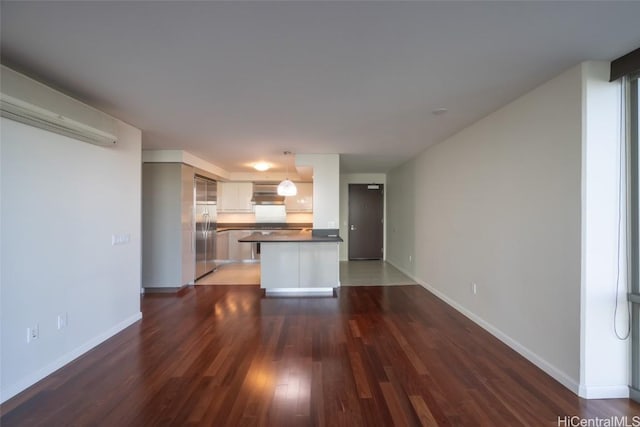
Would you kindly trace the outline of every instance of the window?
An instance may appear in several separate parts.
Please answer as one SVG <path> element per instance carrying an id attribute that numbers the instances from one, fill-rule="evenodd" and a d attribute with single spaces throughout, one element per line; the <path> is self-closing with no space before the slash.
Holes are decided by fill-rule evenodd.
<path id="1" fill-rule="evenodd" d="M 627 112 L 629 159 L 629 196 L 630 208 L 629 212 L 630 218 L 629 228 L 630 238 L 630 271 L 631 333 L 632 359 L 631 374 L 630 395 L 633 400 L 640 402 L 640 208 L 639 204 L 640 196 L 640 154 L 639 133 L 640 111 L 639 102 L 640 96 L 639 79 L 640 73 L 628 77 L 626 83 L 627 95 Z"/>

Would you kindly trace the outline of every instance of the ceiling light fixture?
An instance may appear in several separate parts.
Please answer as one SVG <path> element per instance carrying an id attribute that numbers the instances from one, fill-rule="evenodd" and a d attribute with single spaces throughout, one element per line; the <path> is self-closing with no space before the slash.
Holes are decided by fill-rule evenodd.
<path id="1" fill-rule="evenodd" d="M 270 164 L 262 161 L 255 163 L 253 166 L 255 170 L 263 172 L 263 171 L 267 171 L 271 167 Z"/>
<path id="2" fill-rule="evenodd" d="M 286 179 L 281 182 L 280 183 L 277 188 L 277 194 L 281 196 L 295 196 L 297 193 L 297 189 L 295 185 L 288 177 L 288 162 L 285 157 L 293 154 L 289 151 L 284 151 L 285 160 L 286 164 Z"/>
<path id="3" fill-rule="evenodd" d="M 448 109 L 446 108 L 439 108 L 432 110 L 432 114 L 435 115 L 442 115 L 448 112 Z"/>

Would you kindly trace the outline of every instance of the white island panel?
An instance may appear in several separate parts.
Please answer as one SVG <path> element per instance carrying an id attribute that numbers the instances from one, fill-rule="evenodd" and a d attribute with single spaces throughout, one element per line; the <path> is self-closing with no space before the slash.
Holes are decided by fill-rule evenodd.
<path id="1" fill-rule="evenodd" d="M 266 289 L 273 288 L 290 288 L 299 287 L 299 243 L 293 243 L 284 242 L 280 243 L 261 244 L 261 287 Z"/>
<path id="2" fill-rule="evenodd" d="M 334 288 L 340 286 L 339 279 L 339 244 L 335 242 L 329 242 L 325 243 L 299 243 L 299 265 L 300 287 L 327 287 Z"/>

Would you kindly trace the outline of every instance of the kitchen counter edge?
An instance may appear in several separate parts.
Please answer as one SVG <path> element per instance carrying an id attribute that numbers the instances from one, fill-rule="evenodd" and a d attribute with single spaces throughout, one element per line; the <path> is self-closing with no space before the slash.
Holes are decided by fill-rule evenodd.
<path id="1" fill-rule="evenodd" d="M 218 223 L 215 229 L 219 232 L 221 231 L 240 230 L 296 230 L 309 229 L 313 227 L 313 223 Z"/>
<path id="2" fill-rule="evenodd" d="M 343 242 L 342 238 L 338 236 L 320 236 L 314 235 L 310 232 L 305 232 L 290 234 L 279 234 L 275 232 L 267 235 L 257 232 L 238 239 L 239 242 L 262 243 L 269 243 L 296 242 L 300 243 L 309 242 L 315 243 L 324 242 Z"/>

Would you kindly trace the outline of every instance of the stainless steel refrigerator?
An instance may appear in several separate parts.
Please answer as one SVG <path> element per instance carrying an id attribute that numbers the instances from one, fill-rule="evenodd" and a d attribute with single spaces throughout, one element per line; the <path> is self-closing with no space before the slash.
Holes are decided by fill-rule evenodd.
<path id="1" fill-rule="evenodd" d="M 217 183 L 212 180 L 198 176 L 194 179 L 195 220 L 196 250 L 196 279 L 197 279 L 213 271 L 215 267 L 217 207 Z"/>

